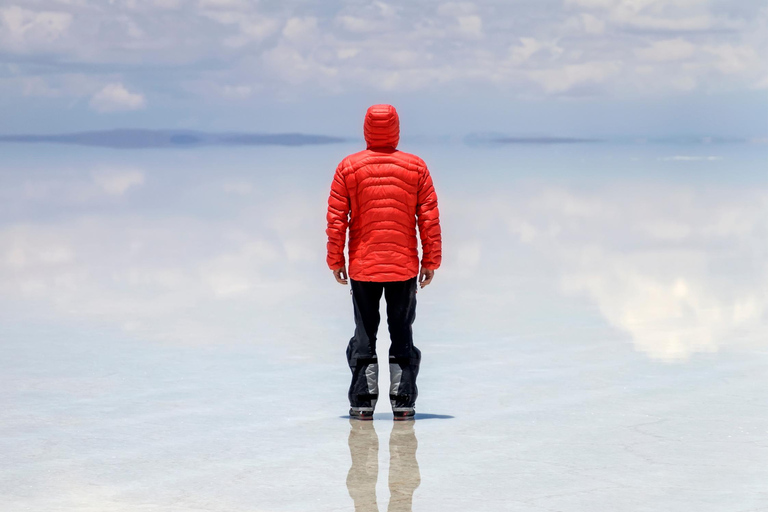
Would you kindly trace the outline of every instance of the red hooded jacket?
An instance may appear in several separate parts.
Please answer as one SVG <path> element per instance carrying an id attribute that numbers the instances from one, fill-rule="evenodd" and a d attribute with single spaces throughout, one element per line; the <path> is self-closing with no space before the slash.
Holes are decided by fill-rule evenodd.
<path id="1" fill-rule="evenodd" d="M 418 276 L 419 262 L 416 233 L 417 222 L 423 252 L 421 264 L 424 269 L 438 269 L 441 263 L 441 232 L 436 194 L 429 171 L 423 160 L 416 156 L 396 149 L 399 139 L 399 119 L 395 108 L 390 105 L 374 105 L 369 108 L 365 116 L 364 131 L 367 149 L 345 157 L 336 169 L 328 201 L 327 220 L 327 264 L 333 271 L 345 265 L 344 249 L 347 231 L 349 227 L 349 278 L 360 281 L 402 281 Z"/>

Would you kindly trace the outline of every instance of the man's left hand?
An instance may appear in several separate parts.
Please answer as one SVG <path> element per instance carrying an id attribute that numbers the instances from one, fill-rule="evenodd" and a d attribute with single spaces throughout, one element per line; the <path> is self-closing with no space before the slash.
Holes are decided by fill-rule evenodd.
<path id="1" fill-rule="evenodd" d="M 418 279 L 420 287 L 422 288 L 430 284 L 434 276 L 434 270 L 427 269 L 421 266 L 420 274 Z"/>

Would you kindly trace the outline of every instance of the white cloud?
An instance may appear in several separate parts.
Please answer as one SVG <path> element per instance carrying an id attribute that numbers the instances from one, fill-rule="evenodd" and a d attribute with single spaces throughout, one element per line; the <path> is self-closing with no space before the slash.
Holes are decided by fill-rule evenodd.
<path id="1" fill-rule="evenodd" d="M 222 95 L 228 98 L 239 99 L 244 99 L 248 98 L 253 94 L 254 88 L 248 85 L 227 85 L 222 87 L 221 91 Z"/>
<path id="2" fill-rule="evenodd" d="M 703 50 L 717 57 L 716 68 L 725 74 L 735 74 L 764 67 L 765 61 L 765 57 L 761 57 L 755 49 L 748 45 L 739 45 L 725 44 L 716 46 L 710 45 L 704 46 Z"/>
<path id="3" fill-rule="evenodd" d="M 273 18 L 249 12 L 229 11 L 206 11 L 202 14 L 210 19 L 224 25 L 235 25 L 238 29 L 238 34 L 227 36 L 222 41 L 223 45 L 233 48 L 238 48 L 243 46 L 252 42 L 259 42 L 276 32 L 279 28 L 280 24 L 278 20 Z"/>
<path id="4" fill-rule="evenodd" d="M 124 79 L 103 71 L 129 64 L 127 80 L 148 95 L 148 87 L 161 87 L 160 102 L 178 89 L 195 97 L 246 99 L 265 96 L 284 97 L 318 91 L 342 93 L 374 89 L 396 91 L 486 84 L 501 87 L 516 97 L 533 97 L 545 94 L 584 94 L 586 84 L 600 84 L 592 93 L 640 96 L 685 90 L 732 91 L 763 87 L 768 65 L 759 50 L 766 45 L 764 30 L 768 10 L 740 9 L 732 12 L 698 0 L 566 0 L 560 8 L 533 2 L 511 4 L 474 2 L 426 4 L 402 1 L 347 3 L 337 9 L 314 10 L 288 1 L 284 10 L 246 0 L 141 0 L 98 4 L 77 2 L 61 3 L 45 0 L 0 8 L 0 50 L 35 56 L 37 52 L 83 66 L 91 83 L 70 87 L 63 83 L 64 73 L 35 74 L 22 62 L 17 73 L 0 77 L 2 93 L 63 99 L 104 95 L 103 84 Z M 132 90 L 126 95 L 115 88 L 111 95 L 123 94 L 122 99 L 91 103 L 94 109 L 142 108 L 144 96 Z M 167 70 L 185 68 L 184 79 L 154 73 L 145 86 L 142 78 L 150 73 L 151 65 Z M 684 61 L 695 66 L 673 70 L 670 62 Z M 218 62 L 217 69 L 195 63 Z M 680 36 L 680 32 L 700 31 L 695 35 Z"/>
<path id="5" fill-rule="evenodd" d="M 516 63 L 520 63 L 527 60 L 535 53 L 541 49 L 543 45 L 533 38 L 524 37 L 520 39 L 520 45 L 511 47 L 510 52 L 512 61 Z"/>
<path id="6" fill-rule="evenodd" d="M 765 77 L 758 81 L 754 84 L 753 83 L 752 88 L 757 89 L 768 89 L 768 76 L 765 76 Z"/>
<path id="7" fill-rule="evenodd" d="M 360 48 L 350 47 L 345 47 L 337 49 L 337 55 L 338 59 L 343 60 L 351 58 L 356 56 L 361 52 Z"/>
<path id="8" fill-rule="evenodd" d="M 0 8 L 0 48 L 7 48 L 14 51 L 25 52 L 52 48 L 53 44 L 68 32 L 73 20 L 73 15 L 67 12 L 45 11 L 34 11 L 14 5 Z"/>
<path id="9" fill-rule="evenodd" d="M 656 30 L 681 31 L 691 31 L 704 30 L 712 28 L 714 24 L 713 20 L 709 15 L 705 15 L 679 18 L 667 18 L 655 16 L 645 16 L 629 10 L 620 9 L 611 14 L 612 21 L 641 29 Z"/>
<path id="10" fill-rule="evenodd" d="M 228 193 L 236 194 L 245 196 L 251 194 L 256 188 L 252 183 L 244 181 L 230 181 L 222 184 L 222 190 Z"/>
<path id="11" fill-rule="evenodd" d="M 587 13 L 582 13 L 580 18 L 586 33 L 595 35 L 602 34 L 605 30 L 605 22 L 599 18 L 591 14 Z"/>
<path id="12" fill-rule="evenodd" d="M 183 0 L 152 0 L 154 5 L 155 6 L 162 9 L 167 9 L 171 10 L 180 8 L 183 4 Z"/>
<path id="13" fill-rule="evenodd" d="M 636 49 L 635 53 L 640 60 L 655 61 L 673 61 L 680 60 L 693 56 L 696 50 L 696 46 L 689 42 L 681 38 L 672 39 L 657 41 L 645 48 Z"/>
<path id="14" fill-rule="evenodd" d="M 660 160 L 667 161 L 715 161 L 722 160 L 722 157 L 718 156 L 702 156 L 680 155 L 673 156 L 660 158 Z"/>
<path id="15" fill-rule="evenodd" d="M 480 263 L 482 256 L 482 243 L 478 240 L 473 240 L 461 244 L 456 247 L 455 254 L 456 261 L 454 271 L 464 276 L 470 276 L 475 273 Z"/>
<path id="16" fill-rule="evenodd" d="M 483 21 L 481 15 L 477 14 L 478 10 L 476 6 L 472 3 L 464 2 L 449 2 L 439 6 L 437 10 L 438 15 L 446 17 L 453 18 L 457 24 L 457 30 L 459 34 L 472 38 L 478 38 L 483 37 Z"/>
<path id="17" fill-rule="evenodd" d="M 145 107 L 145 101 L 144 96 L 138 93 L 133 93 L 129 91 L 120 83 L 112 83 L 107 85 L 91 97 L 90 104 L 91 108 L 99 112 L 107 113 L 105 112 L 127 111 L 141 109 Z"/>
<path id="18" fill-rule="evenodd" d="M 599 84 L 604 82 L 610 77 L 618 73 L 622 66 L 617 62 L 589 62 L 582 64 L 570 64 L 558 68 L 534 70 L 526 72 L 528 77 L 542 86 L 547 93 L 561 93 L 569 90 L 579 85 L 590 84 Z"/>
<path id="19" fill-rule="evenodd" d="M 62 188 L 54 188 L 37 200 L 25 199 L 14 202 L 30 213 L 37 204 L 54 205 L 62 215 L 46 220 L 7 224 L 0 229 L 0 301 L 25 302 L 29 315 L 46 310 L 48 315 L 106 321 L 144 338 L 182 342 L 254 341 L 254 336 L 265 337 L 273 326 L 278 331 L 287 319 L 287 312 L 304 299 L 308 284 L 301 273 L 305 268 L 322 269 L 324 254 L 323 229 L 306 228 L 324 223 L 315 213 L 324 203 L 306 195 L 253 199 L 251 193 L 262 194 L 263 182 L 252 188 L 234 174 L 228 181 L 205 183 L 202 189 L 208 198 L 214 197 L 228 205 L 241 199 L 236 194 L 245 193 L 236 218 L 224 220 L 204 219 L 192 210 L 160 218 L 150 215 L 137 201 L 128 216 L 111 210 L 113 201 L 105 201 L 104 192 L 121 194 L 142 183 L 144 172 L 128 169 L 100 169 L 94 172 L 69 175 L 59 183 L 73 191 L 100 190 L 101 194 L 88 194 L 89 203 L 77 202 L 77 211 L 93 207 L 90 215 L 67 215 L 69 203 L 61 201 Z M 195 179 L 182 185 L 189 192 L 197 193 L 201 184 Z M 15 182 L 13 192 L 4 187 L 3 196 L 18 195 L 23 182 Z M 173 180 L 163 192 L 179 193 L 179 181 Z M 58 168 L 48 179 L 57 179 L 62 170 Z M 288 201 L 294 205 L 288 212 L 282 206 Z M 45 188 L 46 183 L 32 182 L 38 188 Z"/>
<path id="20" fill-rule="evenodd" d="M 573 5 L 581 7 L 590 8 L 607 8 L 612 7 L 616 4 L 616 0 L 565 0 L 565 5 Z"/>
<path id="21" fill-rule="evenodd" d="M 468 2 L 447 2 L 439 5 L 437 9 L 437 13 L 442 16 L 455 17 L 470 15 L 477 12 L 477 7 L 474 3 Z"/>
<path id="22" fill-rule="evenodd" d="M 475 15 L 468 15 L 466 16 L 460 16 L 456 18 L 459 25 L 459 32 L 470 37 L 483 37 L 483 28 L 482 17 Z"/>
<path id="23" fill-rule="evenodd" d="M 335 77 L 338 73 L 338 69 L 334 67 L 325 65 L 315 60 L 310 56 L 303 54 L 300 50 L 287 45 L 280 45 L 264 53 L 264 62 L 268 68 L 282 78 L 290 83 L 296 84 L 308 81 L 314 79 L 322 81 L 326 80 L 330 77 Z"/>
<path id="24" fill-rule="evenodd" d="M 145 178 L 143 171 L 133 170 L 126 171 L 116 170 L 102 170 L 92 172 L 94 182 L 106 193 L 112 195 L 123 195 L 129 189 L 136 186 L 143 185 Z"/>
<path id="25" fill-rule="evenodd" d="M 671 85 L 675 88 L 681 91 L 691 91 L 695 89 L 699 84 L 697 80 L 693 76 L 687 75 L 673 77 L 670 81 Z"/>
<path id="26" fill-rule="evenodd" d="M 727 20 L 717 20 L 707 11 L 709 2 L 705 0 L 565 0 L 566 6 L 604 11 L 608 13 L 608 17 L 611 22 L 617 25 L 649 30 L 684 31 L 693 31 L 710 29 L 717 25 L 728 25 Z"/>
<path id="27" fill-rule="evenodd" d="M 562 54 L 563 49 L 557 45 L 557 41 L 548 41 L 538 40 L 534 38 L 526 37 L 519 37 L 520 45 L 510 47 L 510 58 L 513 64 L 520 64 L 529 60 L 534 55 L 543 50 L 547 50 L 551 57 L 556 57 Z"/>
<path id="28" fill-rule="evenodd" d="M 335 21 L 342 29 L 352 33 L 359 34 L 387 32 L 396 30 L 398 18 L 395 11 L 390 8 L 382 11 L 382 7 L 378 6 L 375 12 L 366 11 L 357 11 L 349 12 L 343 11 L 336 16 Z"/>
<path id="29" fill-rule="evenodd" d="M 766 340 L 765 316 L 768 312 L 768 266 L 749 255 L 765 253 L 763 234 L 768 225 L 768 198 L 763 191 L 727 191 L 717 188 L 671 186 L 667 183 L 640 186 L 625 184 L 615 189 L 603 188 L 589 192 L 537 186 L 461 201 L 460 225 L 446 228 L 452 239 L 468 241 L 456 247 L 454 258 L 468 263 L 478 256 L 478 271 L 463 276 L 458 289 L 483 278 L 484 268 L 492 268 L 495 261 L 515 266 L 515 254 L 531 251 L 545 255 L 558 271 L 563 291 L 575 297 L 581 296 L 594 303 L 602 319 L 628 336 L 636 349 L 656 360 L 667 362 L 685 361 L 696 353 L 711 352 L 739 344 L 744 337 L 764 347 Z M 752 262 L 724 279 L 713 271 L 722 257 L 721 248 L 739 246 L 730 256 Z M 502 290 L 487 297 L 484 305 L 471 313 L 476 315 L 502 297 Z M 524 259 L 529 276 L 538 271 L 533 259 Z M 501 238 L 499 223 L 507 226 L 514 239 Z M 472 241 L 489 246 L 479 254 L 472 249 Z M 503 276 L 496 272 L 489 281 L 498 283 Z"/>
<path id="30" fill-rule="evenodd" d="M 311 38 L 316 35 L 317 29 L 317 18 L 313 17 L 307 17 L 301 18 L 296 17 L 288 19 L 283 29 L 282 34 L 286 39 L 297 40 Z"/>
<path id="31" fill-rule="evenodd" d="M 89 96 L 103 88 L 104 81 L 93 75 L 84 73 L 69 73 L 38 75 L 26 75 L 20 73 L 4 78 L 0 77 L 0 90 L 8 97 L 13 97 L 17 95 L 35 97 L 63 98 Z"/>
<path id="32" fill-rule="evenodd" d="M 199 0 L 199 7 L 203 9 L 215 9 L 232 10 L 230 9 L 248 10 L 252 5 L 246 0 Z"/>

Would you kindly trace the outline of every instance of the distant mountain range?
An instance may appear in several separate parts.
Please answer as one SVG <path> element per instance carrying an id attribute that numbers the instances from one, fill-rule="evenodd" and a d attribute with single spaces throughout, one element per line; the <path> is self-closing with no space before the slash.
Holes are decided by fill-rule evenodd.
<path id="1" fill-rule="evenodd" d="M 349 142 L 362 142 L 362 139 L 297 133 L 264 134 L 240 132 L 224 132 L 218 133 L 188 130 L 113 129 L 109 130 L 43 135 L 24 134 L 18 135 L 0 135 L 0 142 L 23 143 L 52 143 L 127 149 L 156 148 L 174 148 L 210 146 L 297 146 L 335 144 Z M 767 144 L 768 140 L 761 138 L 746 139 L 700 136 L 659 137 L 655 138 L 629 137 L 594 138 L 586 137 L 563 137 L 543 135 L 523 135 L 515 136 L 494 132 L 470 133 L 462 138 L 451 137 L 413 136 L 408 139 L 412 142 L 453 143 L 462 142 L 468 146 L 509 145 L 593 144 L 598 143 L 640 144 L 705 144 L 746 143 Z"/>
<path id="2" fill-rule="evenodd" d="M 688 135 L 660 137 L 635 137 L 619 136 L 607 138 L 575 137 L 562 137 L 542 135 L 512 136 L 495 132 L 471 133 L 463 138 L 463 142 L 468 145 L 492 145 L 525 144 L 541 145 L 552 144 L 589 144 L 596 143 L 641 144 L 717 144 L 746 143 L 765 144 L 767 140 L 759 138 L 736 138 Z"/>
<path id="3" fill-rule="evenodd" d="M 109 130 L 46 135 L 0 135 L 0 142 L 33 143 L 54 143 L 128 149 L 147 148 L 214 146 L 295 146 L 329 144 L 347 142 L 347 139 L 337 137 L 296 133 L 268 134 L 243 133 L 239 132 L 214 133 L 185 130 L 115 129 Z"/>

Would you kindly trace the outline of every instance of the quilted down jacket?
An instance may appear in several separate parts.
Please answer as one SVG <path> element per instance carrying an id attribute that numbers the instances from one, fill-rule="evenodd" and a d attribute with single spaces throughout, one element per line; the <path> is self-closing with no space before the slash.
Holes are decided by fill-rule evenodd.
<path id="1" fill-rule="evenodd" d="M 379 282 L 408 280 L 419 274 L 419 262 L 416 231 L 417 222 L 422 249 L 421 266 L 427 269 L 437 269 L 441 263 L 441 232 L 436 192 L 428 169 L 422 158 L 396 149 L 399 141 L 399 116 L 392 105 L 374 105 L 368 109 L 364 122 L 364 132 L 367 149 L 345 157 L 337 167 L 331 186 L 327 212 L 327 264 L 333 271 L 345 265 L 344 249 L 347 231 L 349 227 L 349 277 L 354 280 Z"/>

